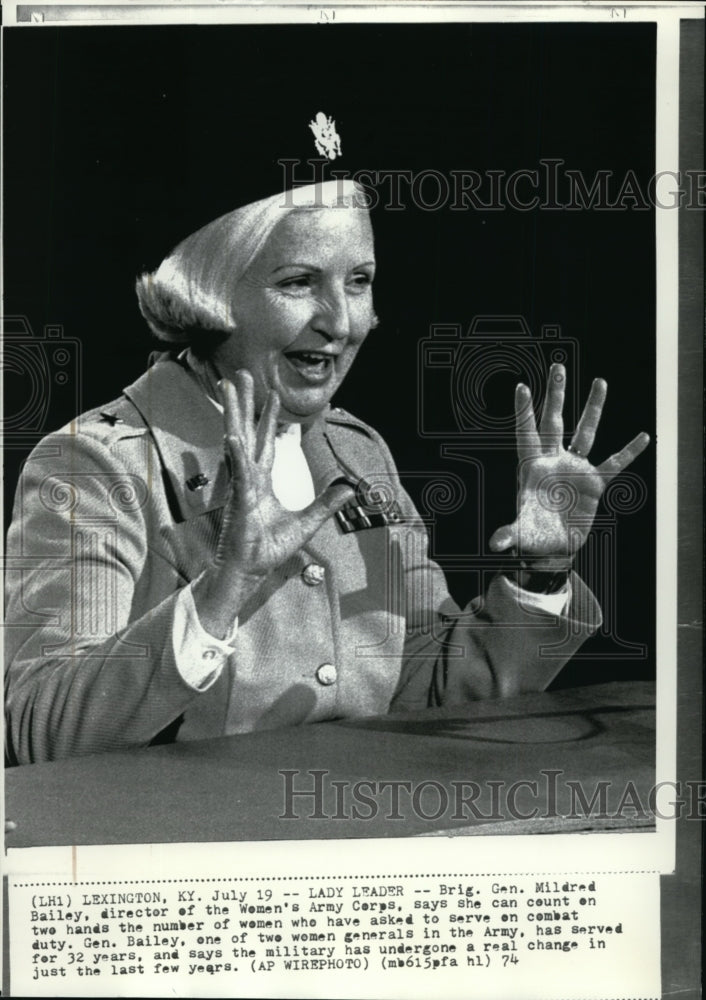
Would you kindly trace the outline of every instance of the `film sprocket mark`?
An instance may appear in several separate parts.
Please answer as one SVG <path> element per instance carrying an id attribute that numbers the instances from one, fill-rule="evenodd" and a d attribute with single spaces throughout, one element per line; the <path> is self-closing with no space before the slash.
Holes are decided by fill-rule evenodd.
<path id="1" fill-rule="evenodd" d="M 57 428 L 75 418 L 82 409 L 82 392 L 81 369 L 82 345 L 78 339 L 66 337 L 60 325 L 46 325 L 42 334 L 35 334 L 25 315 L 3 317 L 3 345 L 1 366 L 3 371 L 5 395 L 5 406 L 2 428 L 5 447 L 34 445 L 51 430 Z"/>
<path id="2" fill-rule="evenodd" d="M 476 448 L 515 447 L 514 385 L 521 381 L 528 385 L 537 413 L 545 392 L 550 366 L 555 363 L 566 365 L 568 385 L 575 385 L 578 374 L 578 344 L 575 339 L 562 337 L 560 327 L 555 324 L 543 324 L 539 337 L 533 335 L 524 317 L 515 315 L 481 315 L 474 318 L 465 333 L 460 324 L 433 324 L 430 329 L 430 336 L 418 341 L 418 432 L 421 437 L 450 439 L 461 437 Z M 579 417 L 576 400 L 573 404 L 575 412 L 566 414 L 567 423 L 574 427 Z"/>

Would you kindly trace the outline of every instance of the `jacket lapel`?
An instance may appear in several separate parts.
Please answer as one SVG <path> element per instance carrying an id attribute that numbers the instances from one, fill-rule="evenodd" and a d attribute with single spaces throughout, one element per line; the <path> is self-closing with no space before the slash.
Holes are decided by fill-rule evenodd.
<path id="1" fill-rule="evenodd" d="M 332 421 L 327 413 L 318 419 L 309 427 L 304 429 L 302 437 L 302 447 L 311 471 L 317 494 L 336 480 L 344 479 L 356 486 L 372 472 L 378 471 L 370 468 L 371 444 L 369 439 L 365 438 L 352 426 Z"/>
<path id="2" fill-rule="evenodd" d="M 164 361 L 154 365 L 123 392 L 138 410 L 149 427 L 168 477 L 175 503 L 182 521 L 224 506 L 228 493 L 228 481 L 223 448 L 223 418 L 194 377 L 178 361 Z"/>

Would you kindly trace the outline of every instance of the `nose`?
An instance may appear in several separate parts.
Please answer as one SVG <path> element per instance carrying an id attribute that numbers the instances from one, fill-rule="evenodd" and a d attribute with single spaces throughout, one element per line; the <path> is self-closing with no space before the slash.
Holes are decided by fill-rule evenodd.
<path id="1" fill-rule="evenodd" d="M 332 291 L 318 303 L 318 307 L 312 319 L 312 326 L 315 331 L 323 335 L 329 340 L 344 339 L 349 336 L 351 329 L 349 303 L 344 291 Z"/>

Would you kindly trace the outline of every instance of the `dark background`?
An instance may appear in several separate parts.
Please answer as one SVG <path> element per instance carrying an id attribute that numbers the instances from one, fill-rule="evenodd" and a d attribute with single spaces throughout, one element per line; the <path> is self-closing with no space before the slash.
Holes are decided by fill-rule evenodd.
<path id="1" fill-rule="evenodd" d="M 308 123 L 320 109 L 336 119 L 345 154 L 333 166 L 344 170 L 538 170 L 541 158 L 558 158 L 590 180 L 598 169 L 614 171 L 613 192 L 631 169 L 645 190 L 654 169 L 655 25 L 516 25 L 263 26 L 27 28 L 5 32 L 5 313 L 25 316 L 34 333 L 17 332 L 6 345 L 6 513 L 9 517 L 17 471 L 33 440 L 84 410 L 113 398 L 143 371 L 151 344 L 132 289 L 137 273 L 154 267 L 179 239 L 224 211 L 282 188 L 280 158 L 316 155 Z M 421 210 L 404 193 L 404 211 L 373 211 L 379 269 L 375 293 L 381 327 L 369 338 L 336 401 L 383 432 L 404 475 L 410 492 L 424 509 L 424 488 L 439 470 L 465 479 L 469 494 L 461 508 L 436 518 L 432 541 L 457 599 L 465 603 L 482 585 L 482 570 L 491 567 L 484 546 L 495 527 L 514 518 L 514 456 L 509 446 L 488 448 L 489 434 L 459 434 L 453 419 L 448 372 L 418 366 L 418 345 L 434 324 L 458 324 L 466 331 L 475 315 L 522 315 L 539 345 L 542 324 L 556 324 L 577 347 L 565 413 L 575 414 L 596 374 L 609 380 L 609 398 L 593 456 L 599 462 L 643 428 L 655 436 L 655 248 L 653 211 Z M 609 618 L 608 634 L 592 638 L 561 675 L 561 685 L 648 676 L 654 672 L 654 445 L 630 470 L 645 482 L 645 504 L 604 523 L 611 542 L 600 564 L 583 566 Z M 492 360 L 498 348 L 488 343 L 490 372 L 484 402 L 489 429 L 508 421 L 518 370 Z M 441 427 L 448 412 L 449 437 L 426 438 L 419 430 L 419 394 Z M 68 343 L 59 363 L 43 329 L 59 324 Z M 483 466 L 484 486 L 477 492 L 477 466 L 441 453 L 449 443 Z"/>

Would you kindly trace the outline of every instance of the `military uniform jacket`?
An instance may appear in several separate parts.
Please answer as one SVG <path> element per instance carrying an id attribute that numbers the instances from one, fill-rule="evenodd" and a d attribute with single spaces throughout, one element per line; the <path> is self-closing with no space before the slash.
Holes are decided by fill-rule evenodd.
<path id="1" fill-rule="evenodd" d="M 372 526 L 345 532 L 335 516 L 329 519 L 302 550 L 274 572 L 240 612 L 233 653 L 215 684 L 201 693 L 184 681 L 176 667 L 172 636 L 177 593 L 208 566 L 214 553 L 229 485 L 223 450 L 223 420 L 193 376 L 174 360 L 155 364 L 114 403 L 85 415 L 43 440 L 28 459 L 19 484 L 7 551 L 6 702 L 9 761 L 21 763 L 147 745 L 156 740 L 203 738 L 309 722 L 421 708 L 544 687 L 600 621 L 595 599 L 575 575 L 571 606 L 562 618 L 522 611 L 504 577 L 496 577 L 485 594 L 462 613 L 449 596 L 442 570 L 428 557 L 426 529 L 400 482 L 388 449 L 376 431 L 342 411 L 328 410 L 303 431 L 302 444 L 317 491 L 341 476 L 371 486 L 380 510 L 394 510 L 393 518 L 369 518 Z"/>

